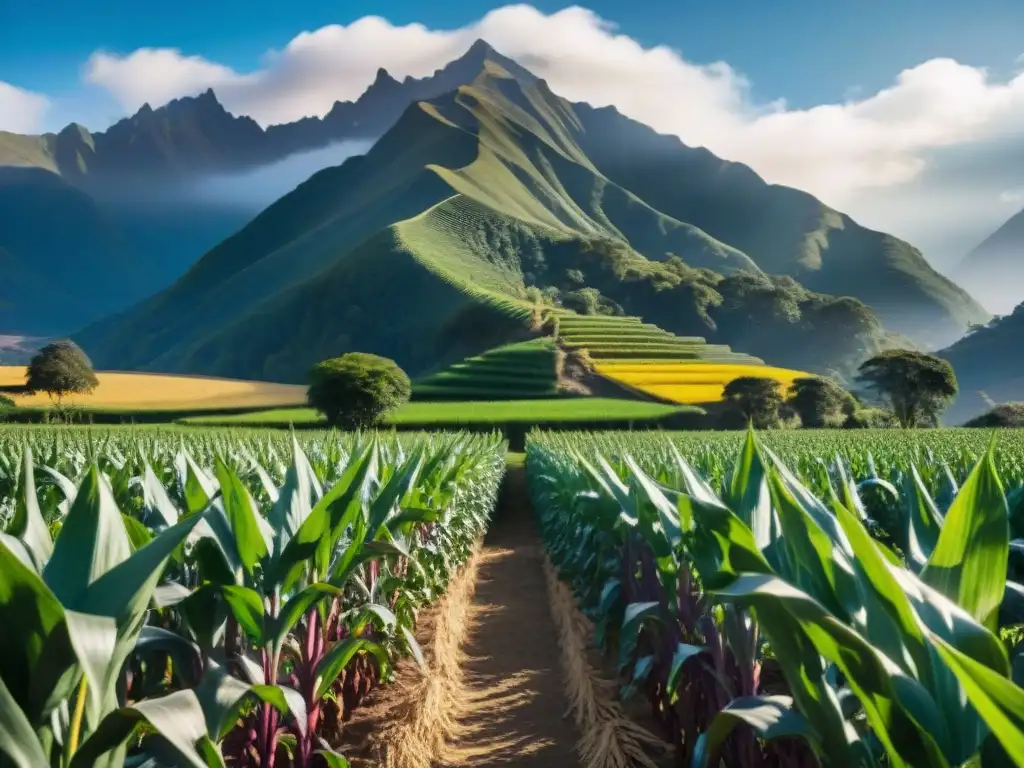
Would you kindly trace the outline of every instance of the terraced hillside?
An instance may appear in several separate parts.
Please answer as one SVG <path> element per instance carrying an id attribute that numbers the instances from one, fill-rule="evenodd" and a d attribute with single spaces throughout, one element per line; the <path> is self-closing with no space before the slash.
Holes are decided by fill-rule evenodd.
<path id="1" fill-rule="evenodd" d="M 666 152 L 652 132 L 619 116 L 575 106 L 553 94 L 544 82 L 513 75 L 498 59 L 487 58 L 476 80 L 442 97 L 411 106 L 369 153 L 318 173 L 205 256 L 177 284 L 126 314 L 90 327 L 76 338 L 99 366 L 131 369 L 193 372 L 278 381 L 299 381 L 314 361 L 357 349 L 391 357 L 415 377 L 517 338 L 545 312 L 557 307 L 589 315 L 610 313 L 637 316 L 681 337 L 702 336 L 710 343 L 707 354 L 725 354 L 727 344 L 780 365 L 826 369 L 850 366 L 884 343 L 886 333 L 877 316 L 861 302 L 808 291 L 793 278 L 767 276 L 750 255 L 696 225 L 658 209 L 602 170 L 610 121 L 638 141 Z M 643 354 L 686 353 L 686 338 L 643 348 Z M 867 269 L 874 250 L 860 242 L 858 268 Z M 594 352 L 621 354 L 614 343 Z M 698 152 L 678 144 L 675 153 Z"/>
<path id="2" fill-rule="evenodd" d="M 787 387 L 795 378 L 808 375 L 800 371 L 769 366 L 756 357 L 732 351 L 727 345 L 709 344 L 701 337 L 679 337 L 635 317 L 603 316 L 584 316 L 561 314 L 557 316 L 559 340 L 565 347 L 586 349 L 598 374 L 629 390 L 663 400 L 684 404 L 707 404 L 721 400 L 725 385 L 742 375 L 774 378 Z"/>
<path id="3" fill-rule="evenodd" d="M 586 349 L 593 360 L 601 366 L 615 365 L 618 361 L 648 362 L 681 361 L 696 363 L 710 363 L 714 362 L 751 365 L 763 365 L 763 361 L 749 355 L 734 352 L 726 345 L 710 344 L 702 337 L 680 337 L 635 317 L 609 316 L 584 316 L 559 313 L 558 318 L 558 338 L 566 347 Z"/>
<path id="4" fill-rule="evenodd" d="M 464 360 L 416 381 L 413 388 L 413 398 L 427 400 L 463 399 L 470 400 L 505 400 L 552 397 L 558 394 L 558 367 L 559 353 L 555 342 L 547 337 L 502 346 Z"/>

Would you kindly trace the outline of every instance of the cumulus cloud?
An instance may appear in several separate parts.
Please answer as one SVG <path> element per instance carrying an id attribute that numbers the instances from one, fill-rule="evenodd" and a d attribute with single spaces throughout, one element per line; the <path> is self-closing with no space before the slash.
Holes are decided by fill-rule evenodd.
<path id="1" fill-rule="evenodd" d="M 428 75 L 462 52 L 480 36 L 548 81 L 559 95 L 600 106 L 615 105 L 621 112 L 694 145 L 702 145 L 727 158 L 748 163 L 769 181 L 804 188 L 836 206 L 848 205 L 867 189 L 904 183 L 922 173 L 929 150 L 985 139 L 1024 117 L 1024 72 L 1006 82 L 995 82 L 984 69 L 967 66 L 950 59 L 935 59 L 898 74 L 891 86 L 871 95 L 805 109 L 790 109 L 783 100 L 758 104 L 751 98 L 748 80 L 725 63 L 695 64 L 664 45 L 647 48 L 617 31 L 613 24 L 578 6 L 547 15 L 525 4 L 494 9 L 476 23 L 456 30 L 434 30 L 417 23 L 398 27 L 379 17 L 365 17 L 348 25 L 332 25 L 299 34 L 282 49 L 267 53 L 260 69 L 246 74 L 175 50 L 145 48 L 123 57 L 105 53 L 94 54 L 86 68 L 86 79 L 110 90 L 128 110 L 213 87 L 229 109 L 249 115 L 265 125 L 328 112 L 334 101 L 357 98 L 382 65 L 396 77 Z"/>
<path id="2" fill-rule="evenodd" d="M 25 90 L 4 82 L 0 80 L 0 130 L 18 133 L 33 133 L 39 130 L 44 116 L 50 105 L 49 101 L 45 96 Z"/>
<path id="3" fill-rule="evenodd" d="M 84 78 L 88 83 L 104 87 L 114 95 L 126 110 L 135 111 L 145 103 L 159 106 L 175 98 L 200 92 L 209 88 L 228 89 L 258 80 L 258 76 L 239 75 L 228 67 L 208 61 L 198 56 L 186 56 L 176 49 L 141 48 L 125 56 L 98 51 L 89 58 L 84 69 Z"/>
<path id="4" fill-rule="evenodd" d="M 783 98 L 760 103 L 753 98 L 748 78 L 724 62 L 695 63 L 666 46 L 645 47 L 591 11 L 575 6 L 547 15 L 528 5 L 510 5 L 492 11 L 473 24 L 457 29 L 432 29 L 420 24 L 397 26 L 379 17 L 367 16 L 347 25 L 332 25 L 299 34 L 281 48 L 267 52 L 256 70 L 246 73 L 173 49 L 141 49 L 124 56 L 100 52 L 90 58 L 83 73 L 87 81 L 107 89 L 127 112 L 213 87 L 227 108 L 268 125 L 326 113 L 336 100 L 357 99 L 383 66 L 396 78 L 429 76 L 481 37 L 546 80 L 559 95 L 598 106 L 614 105 L 625 114 L 692 145 L 703 145 L 724 158 L 748 163 L 767 180 L 807 190 L 872 227 L 891 232 L 923 246 L 939 265 L 953 262 L 1005 212 L 1005 205 L 992 204 L 1002 191 L 1014 188 L 1024 162 L 1013 169 L 1004 151 L 985 180 L 975 164 L 956 161 L 981 149 L 1000 147 L 1009 139 L 1024 147 L 1024 67 L 1000 81 L 986 70 L 940 57 L 895 74 L 892 84 L 880 91 L 848 90 L 840 100 L 803 109 L 790 108 Z M 934 216 L 939 209 L 950 212 L 938 227 Z M 1014 182 L 996 178 L 1012 170 Z"/>

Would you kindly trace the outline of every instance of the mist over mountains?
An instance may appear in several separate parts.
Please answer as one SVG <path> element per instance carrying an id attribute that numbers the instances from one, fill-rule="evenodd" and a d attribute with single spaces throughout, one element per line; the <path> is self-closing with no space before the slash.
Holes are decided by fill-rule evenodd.
<path id="1" fill-rule="evenodd" d="M 44 136 L 0 135 L 0 171 L 11 200 L 37 200 L 37 208 L 63 215 L 69 199 L 79 200 L 80 219 L 67 225 L 84 235 L 64 237 L 59 248 L 37 234 L 43 223 L 0 203 L 0 256 L 11 279 L 0 292 L 0 331 L 24 334 L 66 333 L 98 320 L 77 336 L 100 366 L 296 380 L 313 354 L 335 354 L 367 343 L 418 370 L 437 361 L 439 348 L 470 352 L 481 342 L 466 333 L 466 324 L 487 325 L 500 337 L 516 325 L 506 308 L 523 306 L 532 288 L 565 295 L 576 289 L 549 267 L 554 263 L 583 274 L 604 301 L 653 317 L 677 333 L 696 333 L 761 354 L 785 353 L 800 333 L 824 334 L 838 346 L 820 357 L 818 368 L 850 363 L 894 332 L 932 349 L 950 343 L 990 316 L 971 296 L 931 267 L 918 250 L 898 238 L 869 230 L 805 192 L 764 182 L 752 169 L 654 131 L 610 108 L 568 103 L 524 68 L 481 41 L 429 78 L 396 80 L 382 70 L 359 100 L 336 104 L 327 115 L 263 129 L 251 119 L 227 113 L 211 90 L 155 109 L 148 105 L 100 134 L 75 126 Z M 366 304 L 366 296 L 391 296 L 407 319 Z M 59 314 L 45 307 L 47 290 L 62 297 Z M 59 283 L 49 277 L 57 268 L 70 277 Z M 451 311 L 440 316 L 431 307 L 440 301 Z M 776 329 L 753 335 L 751 323 Z"/>

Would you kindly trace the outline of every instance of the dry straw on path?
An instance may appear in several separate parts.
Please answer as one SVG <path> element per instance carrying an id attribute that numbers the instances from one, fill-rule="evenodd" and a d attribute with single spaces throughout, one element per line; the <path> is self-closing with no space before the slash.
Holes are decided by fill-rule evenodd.
<path id="1" fill-rule="evenodd" d="M 630 719 L 616 696 L 617 682 L 607 679 L 589 661 L 588 638 L 593 636 L 593 628 L 588 620 L 579 610 L 570 589 L 559 579 L 549 559 L 545 556 L 543 565 L 552 615 L 557 627 L 569 709 L 582 733 L 578 748 L 582 765 L 586 768 L 632 768 L 639 766 L 659 768 L 648 754 L 649 749 L 665 752 L 669 745 Z"/>

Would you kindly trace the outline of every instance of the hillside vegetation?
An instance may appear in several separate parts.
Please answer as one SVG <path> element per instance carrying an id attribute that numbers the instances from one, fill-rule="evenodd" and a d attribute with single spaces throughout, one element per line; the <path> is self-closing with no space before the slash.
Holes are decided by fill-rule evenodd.
<path id="1" fill-rule="evenodd" d="M 937 354 L 948 360 L 955 370 L 960 391 L 958 396 L 943 420 L 949 424 L 960 424 L 989 410 L 991 405 L 1024 400 L 1024 357 L 1019 353 L 1024 345 L 1024 304 L 1020 304 L 1008 315 L 995 319 L 986 326 L 974 330 L 956 343 Z"/>
<path id="2" fill-rule="evenodd" d="M 545 312 L 565 308 L 589 314 L 633 315 L 678 335 L 703 337 L 790 368 L 845 371 L 890 340 L 877 315 L 858 299 L 836 298 L 816 291 L 848 291 L 870 302 L 896 330 L 949 334 L 985 312 L 936 273 L 906 244 L 859 227 L 801 192 L 766 185 L 751 171 L 660 136 L 614 112 L 570 104 L 493 52 L 471 84 L 410 108 L 367 154 L 317 173 L 201 259 L 180 281 L 135 309 L 87 328 L 77 338 L 101 367 L 190 372 L 297 382 L 314 361 L 355 349 L 392 357 L 414 377 L 518 337 Z M 715 215 L 700 201 L 705 193 L 718 202 Z M 811 291 L 791 276 L 815 285 Z"/>

